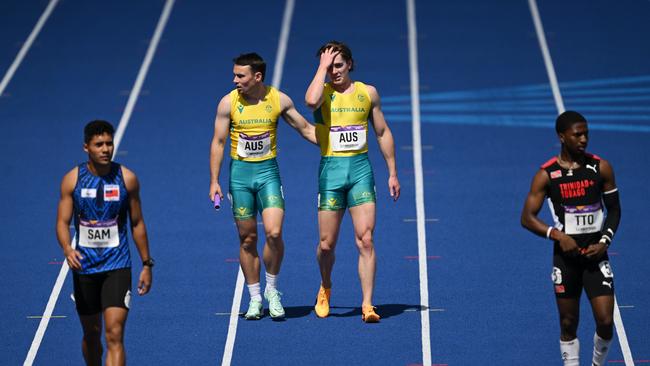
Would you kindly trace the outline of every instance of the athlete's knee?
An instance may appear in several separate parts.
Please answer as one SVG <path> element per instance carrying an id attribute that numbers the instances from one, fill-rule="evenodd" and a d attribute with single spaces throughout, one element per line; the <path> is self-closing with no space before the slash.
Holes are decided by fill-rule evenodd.
<path id="1" fill-rule="evenodd" d="M 93 327 L 92 329 L 84 329 L 83 339 L 86 344 L 90 347 L 96 348 L 98 346 L 102 347 L 101 346 L 101 330 L 98 328 Z"/>
<path id="2" fill-rule="evenodd" d="M 281 228 L 277 227 L 279 228 L 272 228 L 266 229 L 265 233 L 267 242 L 271 245 L 281 245 L 282 241 L 282 233 Z"/>
<path id="3" fill-rule="evenodd" d="M 124 325 L 117 323 L 106 327 L 105 335 L 106 339 L 107 346 L 110 348 L 115 347 L 121 347 L 123 344 Z"/>
<path id="4" fill-rule="evenodd" d="M 254 251 L 256 250 L 257 240 L 257 233 L 253 232 L 251 233 L 247 233 L 240 235 L 240 246 L 243 250 L 248 251 Z"/>
<path id="5" fill-rule="evenodd" d="M 367 230 L 362 233 L 361 234 L 356 236 L 356 241 L 357 247 L 361 250 L 365 251 L 372 250 L 374 247 L 372 231 L 371 230 Z"/>
<path id="6" fill-rule="evenodd" d="M 90 319 L 82 316 L 83 339 L 87 342 L 92 343 L 100 342 L 101 338 L 102 325 L 101 324 L 101 318 L 97 317 L 90 318 Z"/>
<path id="7" fill-rule="evenodd" d="M 332 253 L 334 250 L 335 245 L 335 241 L 331 237 L 327 236 L 321 236 L 319 243 L 319 248 L 321 252 L 322 253 L 327 255 L 328 254 Z"/>
<path id="8" fill-rule="evenodd" d="M 608 316 L 597 316 L 596 319 L 596 325 L 598 333 L 602 336 L 603 334 L 606 335 L 611 335 L 613 332 L 613 320 L 612 316 L 606 315 Z M 605 338 L 607 337 L 602 337 Z"/>
<path id="9" fill-rule="evenodd" d="M 609 340 L 613 338 L 613 325 L 605 326 L 597 325 L 596 330 L 596 332 L 600 338 L 607 340 Z"/>
<path id="10" fill-rule="evenodd" d="M 560 320 L 561 334 L 563 340 L 568 341 L 576 338 L 576 335 L 578 323 L 578 318 L 572 314 L 567 315 L 562 315 Z"/>

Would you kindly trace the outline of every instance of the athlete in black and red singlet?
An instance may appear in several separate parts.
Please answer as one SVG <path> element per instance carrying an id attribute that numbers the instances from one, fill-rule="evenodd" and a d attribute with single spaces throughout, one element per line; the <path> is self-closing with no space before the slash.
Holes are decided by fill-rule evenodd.
<path id="1" fill-rule="evenodd" d="M 552 278 L 560 315 L 561 333 L 560 346 L 564 365 L 579 365 L 579 342 L 577 338 L 580 298 L 583 287 L 589 298 L 597 327 L 594 337 L 593 365 L 603 365 L 613 336 L 613 320 L 614 298 L 613 275 L 609 262 L 607 250 L 612 241 L 620 220 L 620 203 L 612 166 L 606 160 L 586 152 L 588 140 L 588 128 L 586 119 L 578 112 L 568 111 L 561 114 L 556 121 L 556 131 L 562 145 L 560 154 L 546 162 L 537 173 L 534 178 L 522 212 L 521 224 L 533 233 L 554 240 L 554 253 Z M 546 197 L 554 219 L 554 225 L 549 226 L 537 217 Z"/>

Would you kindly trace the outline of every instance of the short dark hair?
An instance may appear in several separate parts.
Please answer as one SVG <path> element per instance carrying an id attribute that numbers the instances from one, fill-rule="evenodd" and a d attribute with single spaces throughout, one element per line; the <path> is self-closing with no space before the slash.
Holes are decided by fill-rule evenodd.
<path id="1" fill-rule="evenodd" d="M 249 53 L 241 54 L 233 59 L 234 64 L 240 66 L 250 66 L 253 73 L 260 72 L 262 75 L 262 81 L 264 81 L 266 69 L 266 64 L 262 57 L 256 53 Z"/>
<path id="2" fill-rule="evenodd" d="M 111 123 L 104 120 L 94 120 L 88 123 L 87 123 L 84 129 L 84 143 L 88 144 L 93 137 L 107 133 L 113 137 L 115 132 L 114 128 Z"/>
<path id="3" fill-rule="evenodd" d="M 335 51 L 338 51 L 342 57 L 345 61 L 350 63 L 351 65 L 350 71 L 353 71 L 354 67 L 354 62 L 351 49 L 344 43 L 336 40 L 332 40 L 321 46 L 316 55 L 318 57 L 329 48 L 331 48 Z"/>
<path id="4" fill-rule="evenodd" d="M 573 124 L 578 123 L 588 123 L 584 116 L 577 112 L 573 111 L 565 111 L 557 117 L 555 127 L 557 134 L 562 133 L 569 129 Z"/>

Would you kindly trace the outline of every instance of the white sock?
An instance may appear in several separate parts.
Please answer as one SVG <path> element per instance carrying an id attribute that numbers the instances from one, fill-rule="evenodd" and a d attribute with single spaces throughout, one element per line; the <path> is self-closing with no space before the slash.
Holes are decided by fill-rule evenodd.
<path id="1" fill-rule="evenodd" d="M 257 301 L 261 302 L 262 301 L 261 292 L 261 287 L 259 282 L 258 282 L 254 284 L 247 284 L 247 285 L 251 299 Z"/>
<path id="2" fill-rule="evenodd" d="M 612 339 L 608 340 L 602 339 L 604 338 L 599 337 L 596 332 L 594 335 L 594 345 L 593 356 L 592 361 L 593 365 L 599 366 L 604 365 L 610 346 Z"/>
<path id="3" fill-rule="evenodd" d="M 579 361 L 579 349 L 580 347 L 578 337 L 573 340 L 569 341 L 564 341 L 560 340 L 560 348 L 562 356 L 564 366 L 580 366 Z"/>
<path id="4" fill-rule="evenodd" d="M 279 274 L 277 275 L 273 275 L 267 272 L 265 274 L 266 281 L 265 292 L 266 293 L 271 290 L 276 290 L 276 285 L 278 280 Z"/>

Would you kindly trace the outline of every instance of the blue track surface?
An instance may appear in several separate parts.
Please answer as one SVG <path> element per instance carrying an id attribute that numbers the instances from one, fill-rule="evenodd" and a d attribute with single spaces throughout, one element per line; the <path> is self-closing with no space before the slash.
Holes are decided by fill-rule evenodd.
<path id="1" fill-rule="evenodd" d="M 560 365 L 558 318 L 550 280 L 552 245 L 520 228 L 519 213 L 537 167 L 560 150 L 552 125 L 557 112 L 527 1 L 416 2 L 421 103 L 424 192 L 426 223 L 432 364 L 439 365 Z M 352 226 L 348 215 L 341 229 L 333 281 L 331 317 L 316 319 L 312 309 L 320 278 L 314 254 L 318 237 L 316 204 L 319 152 L 282 121 L 279 133 L 279 161 L 286 200 L 284 237 L 287 247 L 279 284 L 287 314 L 286 322 L 239 320 L 232 357 L 232 365 L 422 365 L 422 346 L 415 188 L 406 11 L 405 2 L 334 1 L 318 6 L 313 2 L 296 1 L 280 87 L 308 119 L 312 118 L 302 99 L 318 63 L 315 53 L 321 44 L 334 38 L 349 43 L 355 55 L 355 78 L 378 87 L 395 140 L 402 196 L 396 204 L 389 199 L 385 164 L 374 140 L 370 147 L 378 194 L 376 240 L 378 269 L 374 300 L 383 319 L 370 327 L 359 320 L 361 296 Z M 208 203 L 208 158 L 217 101 L 232 88 L 232 58 L 242 52 L 258 51 L 267 61 L 267 83 L 271 82 L 285 2 L 250 1 L 246 3 L 177 0 L 115 159 L 135 171 L 141 181 L 143 208 L 156 267 L 152 294 L 134 299 L 126 330 L 128 362 L 135 365 L 221 364 L 238 268 L 238 238 L 228 206 L 216 214 Z M 66 0 L 59 3 L 0 99 L 0 158 L 2 202 L 0 240 L 5 273 L 0 280 L 0 311 L 3 315 L 0 365 L 15 365 L 24 362 L 38 324 L 53 287 L 63 257 L 55 240 L 54 226 L 61 176 L 85 157 L 82 148 L 82 128 L 87 121 L 99 118 L 118 123 L 165 1 L 103 1 Z M 644 233 L 650 199 L 650 94 L 649 1 L 540 2 L 539 9 L 566 107 L 583 112 L 590 121 L 590 150 L 613 163 L 622 200 L 623 220 L 610 254 L 616 278 L 617 297 L 630 348 L 637 363 L 650 362 L 650 329 L 648 249 Z M 67 278 L 35 360 L 36 365 L 81 365 L 81 330 L 71 298 L 72 284 Z M 7 0 L 0 3 L 0 78 L 6 72 L 48 2 Z M 594 323 L 584 298 L 579 331 L 582 361 L 590 359 Z M 609 355 L 610 364 L 622 364 L 623 355 L 616 337 Z M 228 179 L 225 161 L 221 182 L 226 188 Z M 245 311 L 249 295 L 244 293 L 241 311 Z M 542 216 L 550 223 L 546 207 Z"/>

